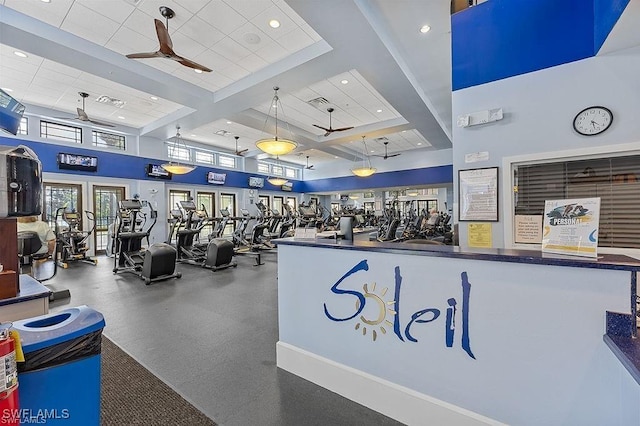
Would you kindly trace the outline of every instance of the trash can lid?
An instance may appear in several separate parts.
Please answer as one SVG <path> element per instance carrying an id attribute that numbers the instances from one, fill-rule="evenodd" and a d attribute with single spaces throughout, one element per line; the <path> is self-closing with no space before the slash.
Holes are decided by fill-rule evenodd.
<path id="1" fill-rule="evenodd" d="M 17 321 L 13 323 L 13 328 L 19 332 L 24 354 L 28 353 L 82 336 L 103 329 L 105 325 L 104 317 L 101 313 L 85 305 L 66 309 L 59 312 Z"/>

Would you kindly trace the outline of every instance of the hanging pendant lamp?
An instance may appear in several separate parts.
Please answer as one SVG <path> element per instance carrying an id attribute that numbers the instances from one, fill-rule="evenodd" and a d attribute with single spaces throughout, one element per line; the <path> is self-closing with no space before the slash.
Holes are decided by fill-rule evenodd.
<path id="1" fill-rule="evenodd" d="M 365 136 L 362 136 L 363 150 L 362 160 L 362 164 L 351 169 L 351 172 L 355 175 L 359 177 L 368 177 L 374 174 L 378 170 L 372 167 L 368 153 L 365 140 Z"/>
<path id="2" fill-rule="evenodd" d="M 282 110 L 282 114 L 284 117 L 284 112 L 282 109 L 282 105 L 279 99 L 278 94 L 279 87 L 275 86 L 274 88 L 274 94 L 265 123 L 265 128 L 272 108 L 274 109 L 275 125 L 275 136 L 258 140 L 256 143 L 257 148 L 266 153 L 272 155 L 277 156 L 289 154 L 291 152 L 297 147 L 297 143 L 291 139 L 289 139 L 279 136 L 278 131 L 278 109 Z"/>
<path id="3" fill-rule="evenodd" d="M 178 124 L 176 127 L 176 135 L 174 139 L 174 143 L 170 146 L 169 155 L 170 159 L 168 163 L 165 163 L 161 165 L 162 168 L 171 173 L 177 175 L 185 174 L 189 173 L 194 170 L 196 166 L 184 163 L 180 163 L 179 161 L 173 161 L 174 158 L 176 158 L 176 152 L 180 152 L 182 150 L 188 152 L 186 145 L 182 139 L 180 133 L 180 127 Z"/>

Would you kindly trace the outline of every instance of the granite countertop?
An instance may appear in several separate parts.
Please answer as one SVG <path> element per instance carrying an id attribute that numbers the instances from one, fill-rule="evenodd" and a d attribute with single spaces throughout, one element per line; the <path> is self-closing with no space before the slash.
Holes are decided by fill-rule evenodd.
<path id="1" fill-rule="evenodd" d="M 463 249 L 453 246 L 441 245 L 368 241 L 349 241 L 330 239 L 305 240 L 290 238 L 284 238 L 271 241 L 278 245 L 295 245 L 322 248 L 327 248 L 402 254 L 421 255 L 435 257 L 462 258 L 466 259 L 518 263 L 590 268 L 635 271 L 640 271 L 640 260 L 622 255 L 604 254 L 594 258 L 552 254 L 531 250 L 503 249 Z"/>

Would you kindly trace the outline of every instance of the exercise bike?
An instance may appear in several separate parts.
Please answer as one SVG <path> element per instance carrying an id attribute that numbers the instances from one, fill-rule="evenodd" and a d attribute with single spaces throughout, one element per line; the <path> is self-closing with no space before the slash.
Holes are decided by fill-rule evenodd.
<path id="1" fill-rule="evenodd" d="M 55 221 L 55 226 L 56 244 L 58 248 L 56 258 L 57 265 L 65 269 L 68 267 L 68 263 L 74 261 L 79 261 L 91 264 L 95 266 L 98 262 L 97 259 L 89 257 L 87 254 L 90 248 L 88 243 L 89 238 L 95 230 L 96 226 L 95 216 L 93 212 L 85 211 L 87 218 L 92 224 L 90 231 L 82 231 L 80 215 L 76 212 L 68 212 L 64 206 L 56 210 Z M 66 227 L 61 225 L 61 222 L 66 223 Z"/>

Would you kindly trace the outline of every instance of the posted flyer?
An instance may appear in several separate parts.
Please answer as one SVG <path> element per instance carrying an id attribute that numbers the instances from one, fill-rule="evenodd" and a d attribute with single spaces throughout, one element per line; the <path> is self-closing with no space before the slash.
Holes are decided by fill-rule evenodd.
<path id="1" fill-rule="evenodd" d="M 582 198 L 584 199 L 545 200 L 545 211 L 543 221 L 542 251 L 549 253 L 576 255 L 590 257 L 597 257 L 600 202 L 600 198 Z"/>

